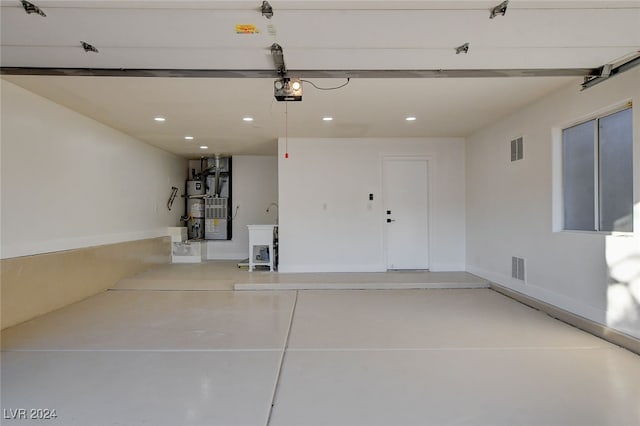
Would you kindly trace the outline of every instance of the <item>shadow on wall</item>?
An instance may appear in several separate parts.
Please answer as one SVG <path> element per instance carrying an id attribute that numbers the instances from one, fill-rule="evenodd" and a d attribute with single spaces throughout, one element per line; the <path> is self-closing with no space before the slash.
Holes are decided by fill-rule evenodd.
<path id="1" fill-rule="evenodd" d="M 608 269 L 609 283 L 607 291 L 607 325 L 613 328 L 640 339 L 640 233 L 637 228 L 632 235 L 614 235 L 606 237 L 606 260 Z M 634 214 L 636 218 L 640 217 L 640 202 L 634 206 Z M 636 219 L 636 224 L 640 223 Z"/>

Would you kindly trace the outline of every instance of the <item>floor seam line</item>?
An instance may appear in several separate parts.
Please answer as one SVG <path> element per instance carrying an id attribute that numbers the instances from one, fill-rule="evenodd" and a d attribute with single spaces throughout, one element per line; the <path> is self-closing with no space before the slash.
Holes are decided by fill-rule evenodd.
<path id="1" fill-rule="evenodd" d="M 218 353 L 241 352 L 280 352 L 281 348 L 263 348 L 245 349 L 241 348 L 235 349 L 155 349 L 149 348 L 151 349 L 2 349 L 0 352 L 5 353 L 43 352 L 124 352 L 141 353 L 146 352 L 169 353 L 176 353 L 180 352 L 187 353 Z"/>
<path id="2" fill-rule="evenodd" d="M 289 348 L 287 352 L 427 352 L 450 351 L 534 351 L 538 350 L 543 351 L 553 350 L 560 351 L 584 351 L 604 349 L 609 349 L 603 346 L 578 346 L 574 347 L 568 346 L 525 346 L 521 347 L 451 347 L 429 348 L 386 348 L 374 347 L 352 348 Z"/>
<path id="3" fill-rule="evenodd" d="M 139 288 L 110 288 L 105 291 L 112 292 L 126 292 L 124 291 L 137 292 L 233 292 L 233 289 L 157 289 L 151 288 L 147 289 Z"/>
<path id="4" fill-rule="evenodd" d="M 266 424 L 266 426 L 270 425 L 276 398 L 277 396 L 282 370 L 284 363 L 287 351 L 289 344 L 291 333 L 295 312 L 297 306 L 298 294 L 298 290 L 295 290 L 295 296 L 293 306 L 291 313 L 290 319 L 284 346 L 278 368 L 275 385 L 273 391 L 270 403 L 269 408 Z"/>

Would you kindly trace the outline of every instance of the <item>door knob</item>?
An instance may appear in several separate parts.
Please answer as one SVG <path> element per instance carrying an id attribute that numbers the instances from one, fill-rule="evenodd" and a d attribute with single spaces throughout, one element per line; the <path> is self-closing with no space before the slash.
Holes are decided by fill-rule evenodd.
<path id="1" fill-rule="evenodd" d="M 393 219 L 387 218 L 386 221 L 388 223 L 395 222 L 395 220 Z"/>

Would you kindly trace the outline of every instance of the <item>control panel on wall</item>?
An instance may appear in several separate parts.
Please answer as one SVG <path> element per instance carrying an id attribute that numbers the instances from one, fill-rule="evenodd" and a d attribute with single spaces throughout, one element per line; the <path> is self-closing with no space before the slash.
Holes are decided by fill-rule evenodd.
<path id="1" fill-rule="evenodd" d="M 217 155 L 213 157 L 189 161 L 189 179 L 186 183 L 187 190 L 186 205 L 186 214 L 184 218 L 187 225 L 189 239 L 222 240 L 230 240 L 232 236 L 232 218 L 230 206 L 232 205 L 232 157 Z"/>

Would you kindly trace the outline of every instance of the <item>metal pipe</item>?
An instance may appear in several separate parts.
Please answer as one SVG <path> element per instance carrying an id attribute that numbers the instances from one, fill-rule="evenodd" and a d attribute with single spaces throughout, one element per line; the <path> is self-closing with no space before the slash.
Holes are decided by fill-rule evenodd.
<path id="1" fill-rule="evenodd" d="M 277 203 L 273 202 L 271 203 L 270 203 L 266 210 L 267 214 L 268 213 L 270 212 L 270 208 L 274 206 L 278 209 L 279 207 Z"/>
<path id="2" fill-rule="evenodd" d="M 278 224 L 279 220 L 279 207 L 277 203 L 273 202 L 271 203 L 270 203 L 266 210 L 267 213 L 269 213 L 271 207 L 276 207 L 277 210 L 276 215 L 276 225 Z"/>
<path id="3" fill-rule="evenodd" d="M 219 197 L 220 195 L 221 190 L 220 175 L 220 154 L 215 154 L 215 176 L 214 189 L 215 197 Z"/>

